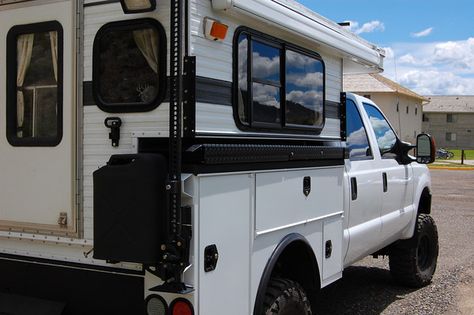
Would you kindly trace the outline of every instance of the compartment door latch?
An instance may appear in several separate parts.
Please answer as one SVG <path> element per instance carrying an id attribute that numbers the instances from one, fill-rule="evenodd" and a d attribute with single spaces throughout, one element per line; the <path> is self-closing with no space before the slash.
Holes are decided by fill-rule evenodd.
<path id="1" fill-rule="evenodd" d="M 219 256 L 218 250 L 216 245 L 210 245 L 205 248 L 204 255 L 204 268 L 205 272 L 209 272 L 214 270 L 216 269 Z"/>
<path id="2" fill-rule="evenodd" d="M 122 120 L 118 117 L 107 117 L 104 122 L 104 123 L 106 127 L 111 129 L 110 133 L 109 134 L 109 139 L 111 140 L 112 144 L 113 147 L 117 147 L 119 146 L 120 134 L 120 128 L 122 124 Z"/>

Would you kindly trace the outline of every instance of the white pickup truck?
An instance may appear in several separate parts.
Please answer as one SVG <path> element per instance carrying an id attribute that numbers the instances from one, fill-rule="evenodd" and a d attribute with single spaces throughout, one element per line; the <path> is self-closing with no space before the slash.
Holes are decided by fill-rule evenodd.
<path id="1" fill-rule="evenodd" d="M 438 253 L 438 237 L 436 224 L 430 214 L 431 210 L 430 175 L 428 168 L 423 165 L 434 161 L 434 143 L 429 135 L 423 134 L 418 136 L 416 147 L 399 140 L 390 123 L 375 103 L 368 99 L 354 94 L 346 93 L 346 111 L 347 151 L 349 156 L 345 161 L 344 192 L 343 255 L 343 266 L 347 267 L 368 255 L 389 255 L 390 271 L 395 281 L 411 287 L 421 287 L 430 283 L 436 269 Z M 274 277 L 270 282 L 266 297 L 265 314 L 311 314 L 311 297 L 307 296 L 301 284 L 283 277 Z M 416 149 L 416 159 L 408 154 L 412 149 Z M 331 250 L 326 244 L 326 253 Z"/>

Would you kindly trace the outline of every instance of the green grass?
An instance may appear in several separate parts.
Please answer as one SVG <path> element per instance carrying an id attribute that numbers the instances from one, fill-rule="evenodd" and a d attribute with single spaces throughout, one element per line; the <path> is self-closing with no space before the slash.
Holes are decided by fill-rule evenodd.
<path id="1" fill-rule="evenodd" d="M 465 154 L 465 159 L 470 160 L 474 160 L 474 150 L 464 150 Z M 453 150 L 449 149 L 447 150 L 454 153 L 454 158 L 453 156 L 452 160 L 461 160 L 461 150 Z"/>

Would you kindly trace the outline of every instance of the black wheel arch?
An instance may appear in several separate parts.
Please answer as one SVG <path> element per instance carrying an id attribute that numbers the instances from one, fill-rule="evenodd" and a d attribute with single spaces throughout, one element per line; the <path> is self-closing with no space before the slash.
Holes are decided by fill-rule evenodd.
<path id="1" fill-rule="evenodd" d="M 273 252 L 268 261 L 265 268 L 260 281 L 256 297 L 254 308 L 254 315 L 258 315 L 262 314 L 266 290 L 271 278 L 276 276 L 290 279 L 299 283 L 305 291 L 313 308 L 317 291 L 320 289 L 320 275 L 317 260 L 312 248 L 306 238 L 300 234 L 296 233 L 292 233 L 287 235 L 282 239 Z"/>
<path id="2" fill-rule="evenodd" d="M 423 213 L 424 214 L 431 214 L 431 210 L 432 196 L 430 189 L 427 187 L 425 187 L 422 192 L 422 193 L 420 197 L 418 208 L 418 215 Z"/>

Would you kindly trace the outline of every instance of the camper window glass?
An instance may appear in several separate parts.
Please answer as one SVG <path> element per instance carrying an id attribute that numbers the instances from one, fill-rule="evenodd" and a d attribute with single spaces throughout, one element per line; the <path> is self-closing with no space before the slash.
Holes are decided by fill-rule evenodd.
<path id="1" fill-rule="evenodd" d="M 298 132 L 309 132 L 316 133 L 320 132 L 324 124 L 324 64 L 320 56 L 272 37 L 244 28 L 237 31 L 236 44 L 236 57 L 234 78 L 237 82 L 234 91 L 234 111 L 237 124 L 244 129 L 249 129 Z"/>
<path id="2" fill-rule="evenodd" d="M 94 96 L 100 108 L 108 112 L 131 112 L 146 111 L 156 108 L 164 97 L 166 80 L 165 76 L 166 66 L 166 42 L 164 31 L 159 23 L 154 20 L 146 19 L 125 21 L 110 23 L 100 29 L 94 43 L 94 61 L 93 78 Z"/>
<path id="3" fill-rule="evenodd" d="M 252 41 L 252 109 L 253 125 L 260 123 L 280 126 L 281 120 L 281 96 L 280 92 L 281 86 L 280 82 L 281 78 L 280 63 L 280 49 L 257 41 Z"/>
<path id="4" fill-rule="evenodd" d="M 48 22 L 16 26 L 9 31 L 7 40 L 8 44 L 7 53 L 8 64 L 7 73 L 8 90 L 7 101 L 7 135 L 9 143 L 15 146 L 55 146 L 60 143 L 62 135 L 62 27 L 58 22 Z"/>
<path id="5" fill-rule="evenodd" d="M 286 123 L 291 125 L 320 126 L 323 124 L 323 120 L 324 76 L 324 68 L 323 63 L 319 60 L 295 51 L 287 50 L 286 53 Z"/>

